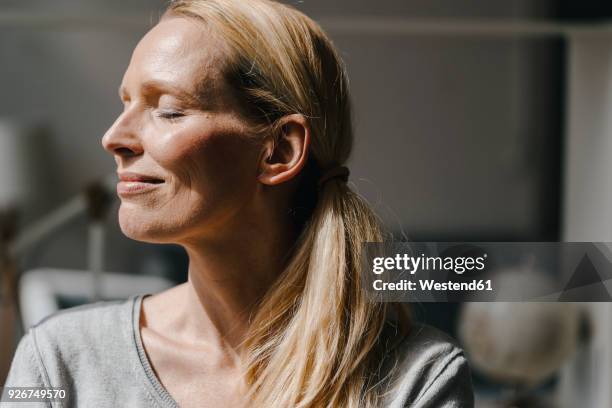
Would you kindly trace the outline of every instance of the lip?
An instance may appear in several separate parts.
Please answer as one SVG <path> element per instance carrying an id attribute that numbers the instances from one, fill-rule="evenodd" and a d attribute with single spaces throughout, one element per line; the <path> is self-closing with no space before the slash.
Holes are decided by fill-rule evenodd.
<path id="1" fill-rule="evenodd" d="M 164 182 L 162 178 L 151 175 L 147 175 L 139 173 L 133 172 L 119 172 L 118 175 L 120 181 L 125 182 L 139 182 L 156 184 L 160 184 Z"/>
<path id="2" fill-rule="evenodd" d="M 118 173 L 119 181 L 117 184 L 117 194 L 120 196 L 125 196 L 145 193 L 157 188 L 165 182 L 163 179 L 157 177 L 131 172 L 122 172 Z"/>

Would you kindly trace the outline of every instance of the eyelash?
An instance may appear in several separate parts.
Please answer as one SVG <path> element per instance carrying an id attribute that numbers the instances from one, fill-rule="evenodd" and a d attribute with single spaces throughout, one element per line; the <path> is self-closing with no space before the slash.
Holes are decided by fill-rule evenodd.
<path id="1" fill-rule="evenodd" d="M 168 121 L 173 121 L 185 116 L 184 113 L 177 111 L 169 111 L 163 112 L 157 112 L 157 116 L 163 119 L 170 120 Z"/>

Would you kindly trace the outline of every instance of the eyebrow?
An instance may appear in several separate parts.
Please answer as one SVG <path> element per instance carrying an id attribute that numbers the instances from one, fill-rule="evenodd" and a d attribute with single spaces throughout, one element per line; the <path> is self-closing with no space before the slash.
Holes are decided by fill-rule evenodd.
<path id="1" fill-rule="evenodd" d="M 199 91 L 197 96 L 190 93 L 179 87 L 174 86 L 164 81 L 150 80 L 145 82 L 141 85 L 140 92 L 146 97 L 150 97 L 154 95 L 169 94 L 173 95 L 182 102 L 192 106 L 202 108 L 205 106 L 209 109 L 214 103 L 214 101 L 210 99 L 211 93 L 205 92 L 201 96 Z M 123 85 L 121 85 L 118 90 L 120 98 L 127 94 L 127 91 Z M 198 90 L 203 86 L 199 85 Z"/>

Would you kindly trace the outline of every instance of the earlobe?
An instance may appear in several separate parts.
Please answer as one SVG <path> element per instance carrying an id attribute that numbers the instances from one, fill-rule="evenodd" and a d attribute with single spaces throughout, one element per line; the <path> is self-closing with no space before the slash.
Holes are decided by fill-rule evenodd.
<path id="1" fill-rule="evenodd" d="M 278 127 L 278 135 L 272 135 L 264 144 L 264 151 L 262 155 L 262 160 L 260 164 L 261 170 L 258 178 L 261 183 L 268 185 L 275 185 L 283 183 L 292 179 L 300 173 L 308 158 L 308 154 L 310 143 L 310 128 L 307 120 L 302 114 L 288 115 L 280 119 L 282 121 Z"/>

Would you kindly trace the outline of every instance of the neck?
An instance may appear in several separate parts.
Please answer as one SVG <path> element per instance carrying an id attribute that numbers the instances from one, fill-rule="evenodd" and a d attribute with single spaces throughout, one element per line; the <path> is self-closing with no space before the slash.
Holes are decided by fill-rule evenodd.
<path id="1" fill-rule="evenodd" d="M 186 292 L 181 300 L 184 304 L 184 328 L 199 340 L 224 348 L 240 349 L 248 329 L 251 316 L 256 312 L 259 302 L 282 271 L 286 255 L 290 250 L 295 238 L 289 223 L 285 220 L 273 222 L 268 221 L 257 223 L 257 225 L 241 223 L 240 227 L 223 229 L 231 232 L 223 236 L 216 235 L 213 239 L 184 244 L 189 257 L 189 268 L 188 281 L 184 288 Z"/>

